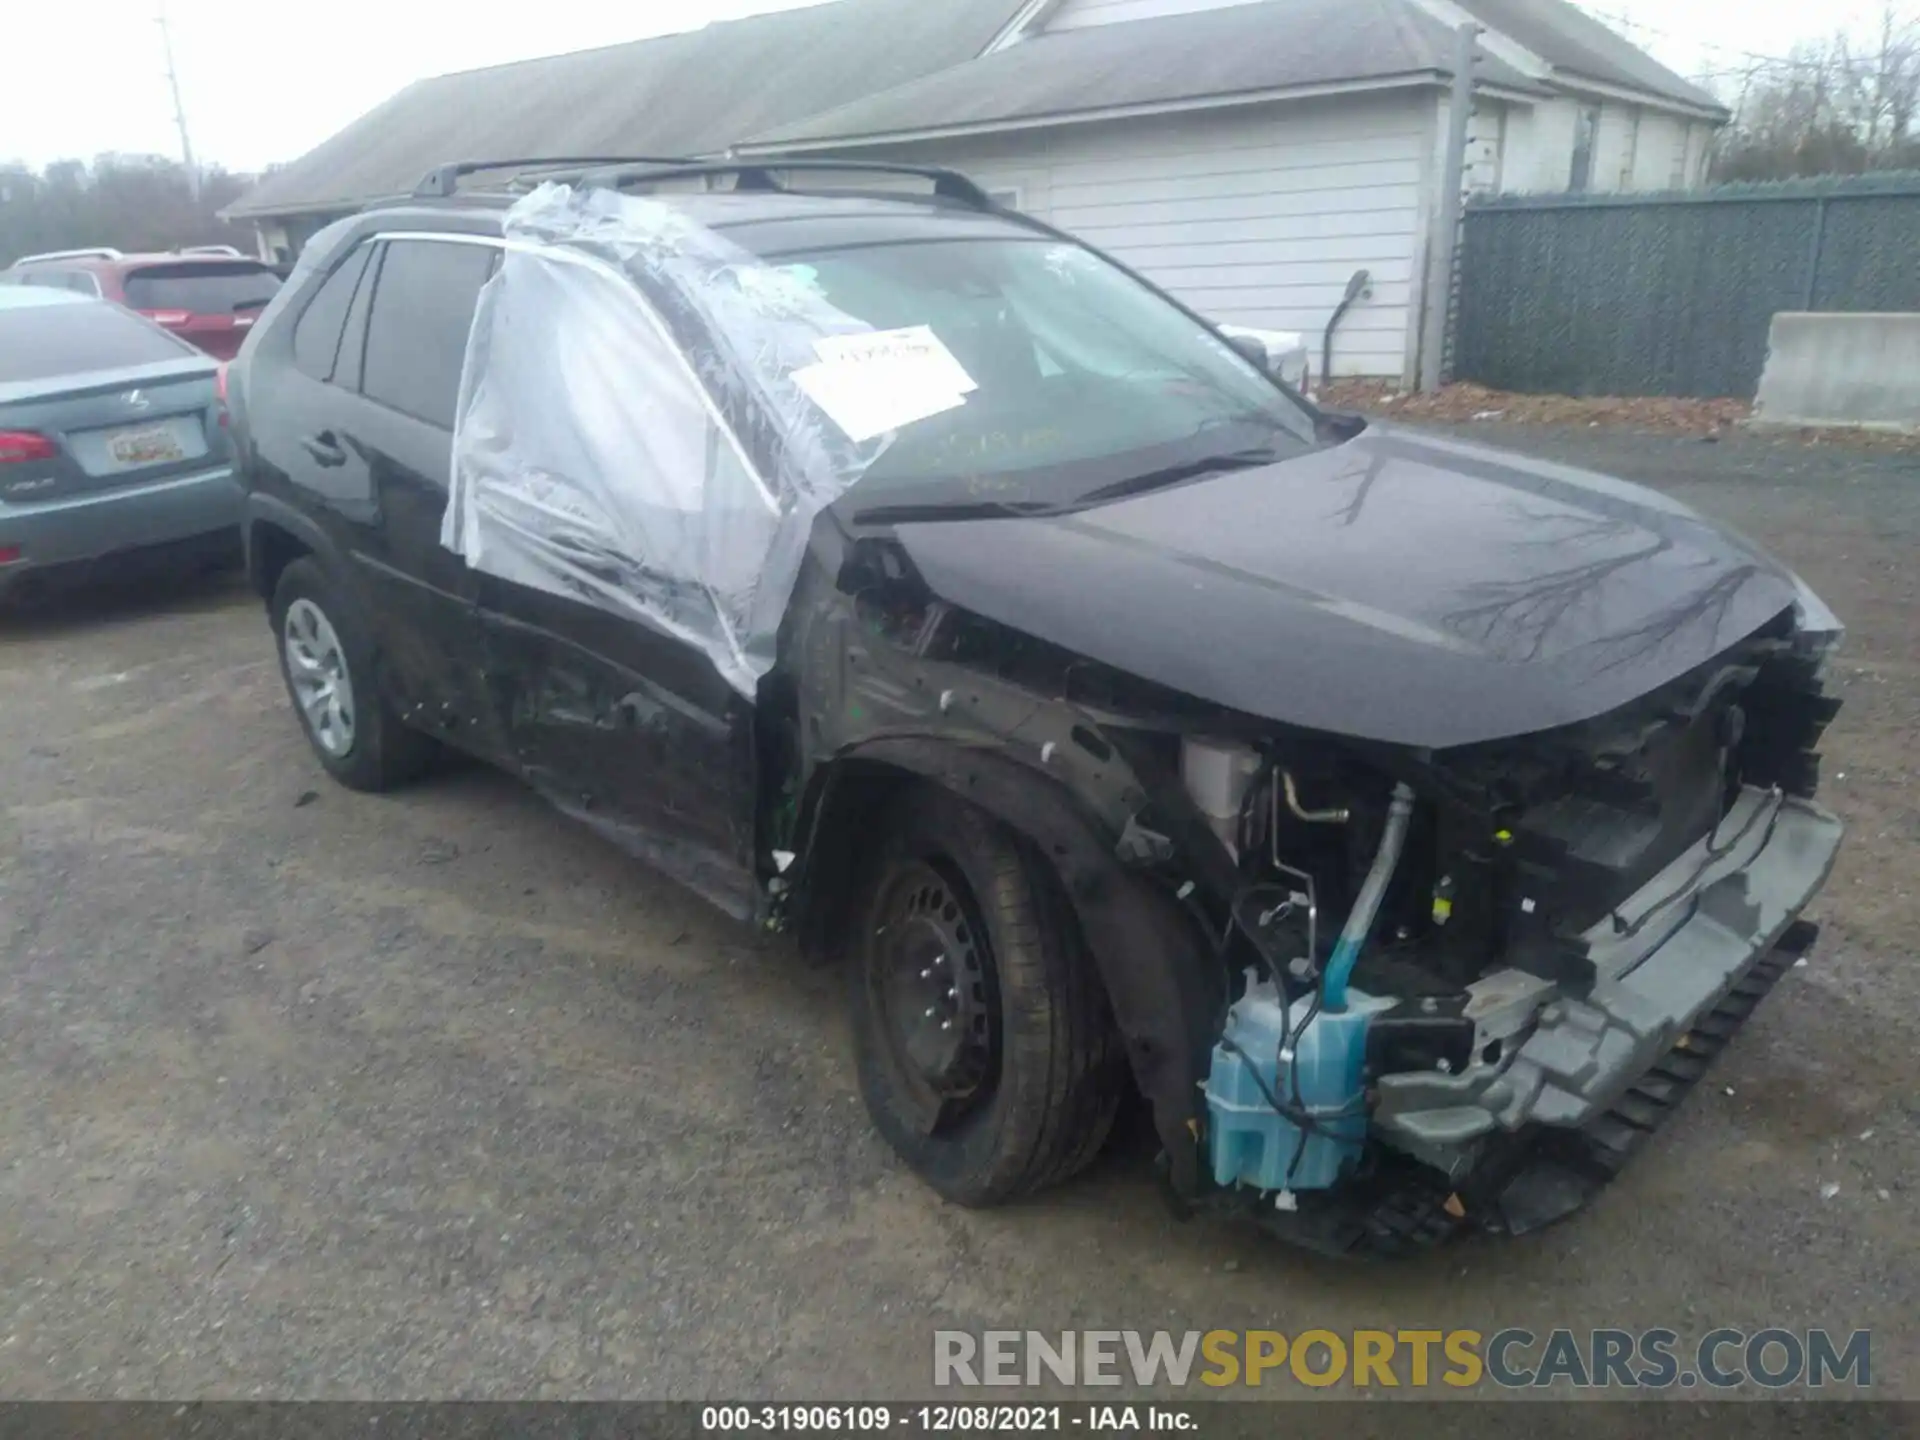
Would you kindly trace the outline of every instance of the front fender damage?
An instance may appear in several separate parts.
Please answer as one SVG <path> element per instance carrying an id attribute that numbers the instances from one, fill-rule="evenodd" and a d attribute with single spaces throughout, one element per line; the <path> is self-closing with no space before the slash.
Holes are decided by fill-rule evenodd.
<path id="1" fill-rule="evenodd" d="M 1834 709 L 1787 613 L 1712 663 L 1596 721 L 1442 752 L 1304 730 L 1169 690 L 950 604 L 929 590 L 899 548 L 863 540 L 807 568 L 782 639 L 786 663 L 762 698 L 764 773 L 784 777 L 765 824 L 768 849 L 787 858 L 770 882 L 804 939 L 836 933 L 824 920 L 853 877 L 863 816 L 905 778 L 936 784 L 998 817 L 1052 862 L 1069 897 L 1160 1139 L 1176 1203 L 1252 1215 L 1296 1242 L 1345 1255 L 1423 1248 L 1472 1223 L 1513 1232 L 1559 1217 L 1593 1188 L 1564 1182 L 1564 1153 L 1662 1078 L 1647 1068 L 1696 1029 L 1730 1033 L 1764 991 L 1796 918 L 1830 865 L 1839 826 L 1811 804 L 1819 735 Z M 1583 1103 L 1555 1108 L 1546 1051 L 1591 1011 L 1599 1059 L 1567 1069 Z M 1613 1167 L 1582 1162 L 1588 1180 Z"/>
<path id="2" fill-rule="evenodd" d="M 1226 996 L 1193 922 L 1162 892 L 1125 868 L 1057 781 L 1027 765 L 989 751 L 930 737 L 880 738 L 854 748 L 841 758 L 848 763 L 887 766 L 932 781 L 980 806 L 1022 834 L 1050 858 L 1061 877 L 1102 980 L 1139 1089 L 1150 1104 L 1175 1194 L 1190 1198 L 1198 1192 L 1198 1143 L 1201 1132 L 1200 1098 L 1193 1076 L 1203 1072 Z"/>
<path id="3" fill-rule="evenodd" d="M 1151 1105 L 1176 1193 L 1191 1198 L 1200 1188 L 1197 1154 L 1202 1118 L 1197 1088 L 1225 1003 L 1222 972 L 1195 922 L 1160 878 L 1145 871 L 1171 858 L 1171 841 L 1141 822 L 1150 815 L 1150 788 L 1106 725 L 1113 717 L 1020 674 L 999 673 L 941 635 L 953 614 L 924 594 L 893 601 L 905 587 L 864 555 L 845 564 L 838 578 L 810 566 L 791 611 L 788 734 L 792 780 L 773 841 L 795 855 L 792 918 L 804 944 L 817 949 L 832 934 L 836 900 L 852 882 L 858 833 L 840 834 L 832 817 L 868 809 L 876 786 L 909 775 L 941 786 L 996 816 L 1038 848 L 1056 867 L 1100 975 L 1139 1090 Z"/>

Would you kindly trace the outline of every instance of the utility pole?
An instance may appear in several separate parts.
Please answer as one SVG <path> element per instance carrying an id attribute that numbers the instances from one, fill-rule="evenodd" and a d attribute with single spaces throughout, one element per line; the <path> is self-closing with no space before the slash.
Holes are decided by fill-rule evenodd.
<path id="1" fill-rule="evenodd" d="M 1480 25 L 1465 22 L 1457 28 L 1449 106 L 1449 128 L 1439 184 L 1440 189 L 1436 228 L 1431 238 L 1420 356 L 1420 390 L 1437 391 L 1442 382 L 1444 351 L 1462 209 L 1469 122 L 1473 103 L 1473 81 Z"/>
<path id="2" fill-rule="evenodd" d="M 155 18 L 160 30 L 166 64 L 166 70 L 190 193 L 196 204 L 200 197 L 200 176 L 193 154 L 171 46 L 169 25 L 163 6 Z"/>

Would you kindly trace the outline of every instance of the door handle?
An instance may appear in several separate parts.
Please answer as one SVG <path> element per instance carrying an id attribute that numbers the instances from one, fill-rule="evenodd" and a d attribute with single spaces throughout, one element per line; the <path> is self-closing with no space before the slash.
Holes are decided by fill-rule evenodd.
<path id="1" fill-rule="evenodd" d="M 346 464 L 348 456 L 331 430 L 301 438 L 300 445 L 322 467 L 335 468 Z"/>

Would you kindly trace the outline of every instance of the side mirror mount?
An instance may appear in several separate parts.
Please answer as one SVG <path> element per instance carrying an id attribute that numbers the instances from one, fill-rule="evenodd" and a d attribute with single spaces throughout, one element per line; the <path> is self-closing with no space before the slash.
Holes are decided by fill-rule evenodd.
<path id="1" fill-rule="evenodd" d="M 1270 354 L 1264 342 L 1256 336 L 1239 334 L 1224 336 L 1228 345 L 1259 368 L 1264 372 L 1270 371 L 1272 361 Z"/>

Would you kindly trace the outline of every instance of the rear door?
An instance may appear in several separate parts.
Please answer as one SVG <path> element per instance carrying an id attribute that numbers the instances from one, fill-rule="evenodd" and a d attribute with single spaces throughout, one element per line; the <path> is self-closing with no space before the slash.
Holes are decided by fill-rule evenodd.
<path id="1" fill-rule="evenodd" d="M 223 463 L 228 453 L 211 360 L 136 317 L 102 302 L 53 300 L 0 307 L 0 502 L 23 506 L 190 475 Z"/>
<path id="2" fill-rule="evenodd" d="M 452 411 L 472 308 L 497 250 L 482 240 L 387 239 L 374 233 L 326 262 L 326 274 L 303 285 L 287 314 L 270 325 L 243 359 L 238 398 L 244 418 L 247 480 L 263 500 L 285 504 L 325 533 L 327 559 L 377 642 L 380 688 L 399 713 L 417 727 L 492 760 L 503 755 L 485 687 L 473 574 L 437 541 L 450 472 Z"/>
<path id="3" fill-rule="evenodd" d="M 474 573 L 439 541 L 449 490 L 453 420 L 465 347 L 479 293 L 497 260 L 499 245 L 482 237 L 407 238 L 381 240 L 349 314 L 336 362 L 335 385 L 349 395 L 330 431 L 316 437 L 318 455 L 364 468 L 371 522 L 359 530 L 355 557 L 373 607 L 398 706 L 410 722 L 477 753 L 501 759 L 503 750 L 487 688 Z"/>

